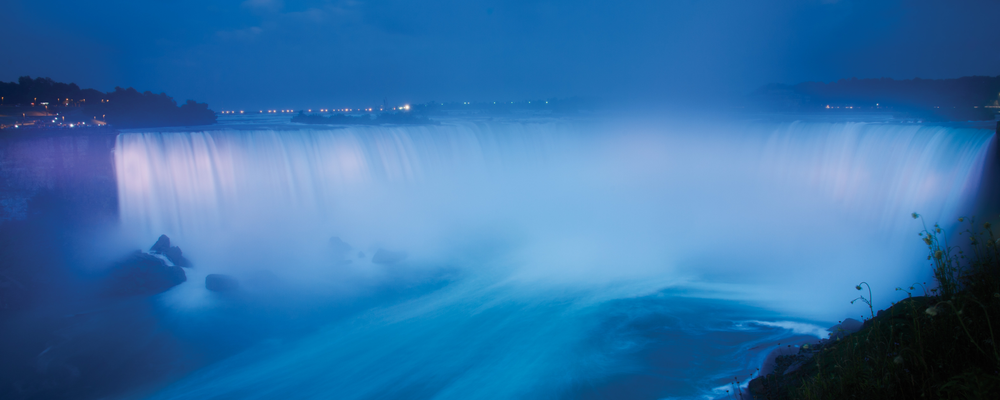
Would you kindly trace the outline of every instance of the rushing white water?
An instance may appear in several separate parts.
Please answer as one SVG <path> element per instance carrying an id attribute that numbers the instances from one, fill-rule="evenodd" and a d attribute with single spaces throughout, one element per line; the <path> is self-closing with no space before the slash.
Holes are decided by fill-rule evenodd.
<path id="1" fill-rule="evenodd" d="M 387 302 L 354 319 L 337 322 L 296 343 L 264 346 L 197 374 L 160 394 L 163 398 L 226 395 L 244 398 L 487 398 L 587 396 L 650 372 L 650 364 L 633 360 L 653 348 L 684 355 L 654 371 L 664 380 L 637 385 L 651 389 L 631 397 L 694 396 L 725 383 L 724 377 L 753 363 L 723 367 L 765 334 L 734 340 L 743 330 L 803 325 L 735 323 L 779 317 L 831 321 L 868 312 L 849 305 L 857 281 L 868 281 L 876 290 L 877 307 L 897 299 L 891 288 L 927 278 L 916 233 L 922 228 L 908 216 L 915 210 L 936 221 L 952 221 L 974 202 L 993 135 L 991 131 L 883 123 L 664 123 L 548 120 L 520 121 L 455 120 L 438 126 L 325 129 L 257 129 L 121 134 L 115 150 L 122 226 L 143 244 L 166 232 L 196 264 L 189 282 L 164 296 L 180 313 L 195 312 L 212 300 L 196 282 L 207 273 L 228 273 L 248 281 L 263 269 L 310 301 L 327 302 L 370 293 L 383 282 L 450 271 L 452 284 L 401 303 Z M 670 332 L 714 333 L 679 351 L 684 339 L 636 328 L 650 318 Z M 393 264 L 371 262 L 379 248 L 407 254 Z M 349 253 L 332 251 L 328 240 L 335 235 L 353 247 Z M 699 370 L 683 360 L 715 356 Z M 676 306 L 648 306 L 650 297 Z M 608 327 L 623 312 L 622 324 Z"/>

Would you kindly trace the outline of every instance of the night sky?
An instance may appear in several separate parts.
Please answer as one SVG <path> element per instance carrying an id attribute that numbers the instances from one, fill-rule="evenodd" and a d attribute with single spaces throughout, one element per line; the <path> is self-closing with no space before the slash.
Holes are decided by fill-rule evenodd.
<path id="1" fill-rule="evenodd" d="M 214 109 L 344 107 L 431 101 L 497 101 L 582 96 L 618 101 L 668 102 L 681 101 L 703 102 L 747 93 L 768 82 L 828 81 L 843 78 L 941 78 L 1000 74 L 1000 43 L 997 39 L 1000 0 L 786 0 L 570 1 L 462 0 L 440 1 L 373 0 L 102 0 L 3 0 L 0 16 L 0 80 L 11 81 L 22 75 L 44 76 L 106 91 L 122 85 L 208 102 Z"/>

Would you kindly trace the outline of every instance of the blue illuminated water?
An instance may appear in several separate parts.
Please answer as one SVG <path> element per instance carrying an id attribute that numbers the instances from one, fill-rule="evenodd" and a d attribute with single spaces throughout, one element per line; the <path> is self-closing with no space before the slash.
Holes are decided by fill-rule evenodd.
<path id="1" fill-rule="evenodd" d="M 623 121 L 573 119 L 497 120 L 454 119 L 430 126 L 334 127 L 233 124 L 209 131 L 133 132 L 120 135 L 115 151 L 122 227 L 141 245 L 166 232 L 195 264 L 188 281 L 157 298 L 179 336 L 235 338 L 254 330 L 245 350 L 194 373 L 159 392 L 153 398 L 698 398 L 722 396 L 735 378 L 744 382 L 776 343 L 822 333 L 822 328 L 868 311 L 850 305 L 858 281 L 871 282 L 878 308 L 899 297 L 891 288 L 927 279 L 912 211 L 937 221 L 951 221 L 972 208 L 994 134 L 988 130 L 879 122 L 707 122 Z M 229 273 L 243 282 L 241 295 L 226 297 L 205 291 L 202 281 L 207 273 Z M 371 262 L 379 249 L 407 254 L 401 262 Z M 334 235 L 353 247 L 346 256 L 329 247 Z"/>

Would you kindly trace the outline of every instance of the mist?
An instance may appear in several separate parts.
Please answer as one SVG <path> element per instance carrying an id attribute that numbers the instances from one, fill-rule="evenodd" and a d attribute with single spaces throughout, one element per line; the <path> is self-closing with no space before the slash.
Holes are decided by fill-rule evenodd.
<path id="1" fill-rule="evenodd" d="M 662 287 L 685 287 L 691 296 L 737 299 L 805 318 L 834 320 L 852 307 L 838 299 L 850 296 L 857 281 L 865 280 L 890 290 L 899 281 L 921 281 L 919 224 L 907 216 L 916 210 L 938 222 L 954 221 L 974 206 L 992 138 L 980 131 L 880 123 L 744 123 L 593 119 L 588 121 L 449 121 L 446 125 L 422 127 L 362 127 L 328 131 L 320 128 L 295 132 L 222 129 L 202 132 L 128 133 L 119 136 L 116 156 L 122 224 L 139 245 L 166 233 L 209 273 L 243 274 L 263 270 L 318 291 L 374 285 L 410 271 L 455 270 L 467 276 L 488 275 L 501 282 L 543 282 L 557 286 L 598 288 L 634 284 L 637 296 Z M 405 259 L 385 264 L 371 262 L 378 250 L 405 253 Z M 349 252 L 331 248 L 332 237 L 351 246 Z M 891 298 L 883 297 L 877 306 L 888 307 Z"/>

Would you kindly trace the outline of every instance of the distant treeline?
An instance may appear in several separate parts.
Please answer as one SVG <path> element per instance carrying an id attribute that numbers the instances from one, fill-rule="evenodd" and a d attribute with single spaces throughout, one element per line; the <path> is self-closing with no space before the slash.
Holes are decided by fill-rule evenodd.
<path id="1" fill-rule="evenodd" d="M 38 106 L 42 103 L 48 103 L 49 107 L 57 110 L 61 107 L 81 107 L 84 115 L 96 117 L 118 128 L 139 128 L 213 124 L 217 121 L 215 112 L 209 109 L 207 104 L 189 100 L 179 107 L 174 99 L 164 93 L 154 94 L 148 91 L 140 93 L 132 87 L 125 89 L 117 86 L 113 92 L 104 93 L 94 89 L 81 89 L 74 83 L 67 84 L 54 81 L 50 78 L 34 78 L 26 76 L 19 78 L 18 82 L 0 82 L 0 95 L 4 106 Z"/>
<path id="2" fill-rule="evenodd" d="M 870 79 L 851 78 L 828 83 L 818 82 L 805 82 L 792 85 L 770 84 L 759 89 L 751 95 L 751 103 L 768 109 L 806 111 L 814 109 L 845 108 L 876 109 L 940 120 L 993 120 L 995 111 L 1000 110 L 1000 77 L 972 76 L 953 79 L 929 79 L 895 80 L 890 78 Z"/>
<path id="3" fill-rule="evenodd" d="M 15 82 L 6 82 L 0 81 L 0 94 L 3 98 L 3 105 L 29 105 L 33 103 L 48 103 L 53 105 L 69 103 L 73 105 L 88 102 L 99 102 L 106 98 L 106 94 L 94 89 L 82 89 L 74 83 L 68 84 L 54 81 L 50 78 L 39 78 L 33 79 L 28 76 L 22 76 Z"/>
<path id="4" fill-rule="evenodd" d="M 340 114 L 334 114 L 329 116 L 325 116 L 314 114 L 307 114 L 301 111 L 290 121 L 295 123 L 314 124 L 362 125 L 381 125 L 385 124 L 408 125 L 431 125 L 439 123 L 423 116 L 401 111 L 394 113 L 380 113 L 374 118 L 369 114 L 354 115 Z"/>

